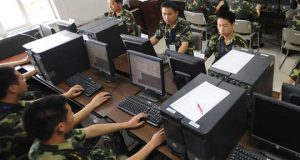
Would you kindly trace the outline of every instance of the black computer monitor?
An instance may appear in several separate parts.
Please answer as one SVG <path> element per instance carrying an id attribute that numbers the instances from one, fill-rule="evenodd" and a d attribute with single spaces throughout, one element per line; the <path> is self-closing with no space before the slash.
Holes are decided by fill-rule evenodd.
<path id="1" fill-rule="evenodd" d="M 114 80 L 114 76 L 115 74 L 113 62 L 110 54 L 108 54 L 107 49 L 108 45 L 105 43 L 100 42 L 95 40 L 89 39 L 85 39 L 85 43 L 87 50 L 89 58 L 90 65 L 91 67 L 99 70 L 100 78 L 101 78 L 107 81 L 112 81 Z"/>
<path id="2" fill-rule="evenodd" d="M 282 86 L 282 91 L 281 89 L 282 96 L 282 100 L 288 102 L 298 105 L 300 105 L 300 99 L 298 100 L 297 100 L 300 95 L 300 88 L 296 86 L 291 84 L 283 83 Z"/>
<path id="3" fill-rule="evenodd" d="M 122 34 L 120 35 L 123 41 L 125 46 L 126 46 L 127 50 L 132 50 L 156 57 L 157 56 L 152 44 L 151 43 L 149 39 L 138 37 L 133 36 L 124 34 Z"/>
<path id="4" fill-rule="evenodd" d="M 56 23 L 60 31 L 65 30 L 67 30 L 71 32 L 76 33 L 77 31 L 77 27 L 75 23 L 73 22 L 61 20 L 58 20 Z"/>
<path id="5" fill-rule="evenodd" d="M 300 129 L 299 125 L 300 119 L 300 107 L 296 105 L 275 99 L 258 93 L 254 93 L 253 96 L 252 115 L 251 132 L 251 136 L 260 142 L 268 145 L 279 151 L 279 153 L 292 156 L 291 159 L 295 159 L 296 157 L 300 158 L 300 140 L 299 142 Z"/>
<path id="6" fill-rule="evenodd" d="M 156 102 L 157 102 L 163 99 L 165 94 L 164 74 L 163 67 L 163 60 L 157 57 L 155 57 L 139 52 L 134 51 L 132 50 L 128 50 L 128 60 L 129 62 L 131 79 L 133 83 L 140 86 L 145 88 L 144 89 L 139 96 L 141 96 L 151 101 Z"/>
<path id="7" fill-rule="evenodd" d="M 175 51 L 172 51 L 168 49 L 167 48 L 166 53 L 169 57 L 170 66 L 173 74 L 173 78 L 175 82 L 177 89 L 179 89 L 181 88 L 199 74 L 202 73 L 206 74 L 206 70 L 205 66 L 204 59 L 203 59 L 188 55 L 179 53 Z"/>
<path id="8" fill-rule="evenodd" d="M 49 26 L 44 24 L 40 24 L 40 28 L 42 33 L 42 36 L 45 37 L 51 35 L 55 33 L 55 30 Z"/>

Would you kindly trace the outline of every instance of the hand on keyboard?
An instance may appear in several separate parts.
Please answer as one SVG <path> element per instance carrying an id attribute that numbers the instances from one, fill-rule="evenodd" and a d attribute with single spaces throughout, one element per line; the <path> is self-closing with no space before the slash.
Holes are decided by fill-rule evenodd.
<path id="1" fill-rule="evenodd" d="M 73 98 L 79 95 L 83 92 L 84 88 L 83 87 L 79 85 L 74 85 L 76 86 L 71 87 L 67 92 L 63 94 L 66 98 Z"/>
<path id="2" fill-rule="evenodd" d="M 107 92 L 101 92 L 95 96 L 86 107 L 92 107 L 92 109 L 94 109 L 102 104 L 106 101 L 111 98 L 111 94 Z"/>
<path id="3" fill-rule="evenodd" d="M 127 123 L 127 127 L 130 128 L 136 128 L 140 126 L 145 123 L 145 121 L 141 121 L 141 119 L 146 118 L 148 115 L 145 113 L 140 113 L 136 115 L 131 118 Z"/>

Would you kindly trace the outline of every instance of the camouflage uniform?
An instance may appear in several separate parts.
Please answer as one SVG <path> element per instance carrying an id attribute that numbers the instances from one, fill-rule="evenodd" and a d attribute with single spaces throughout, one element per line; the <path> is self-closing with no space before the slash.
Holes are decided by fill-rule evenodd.
<path id="1" fill-rule="evenodd" d="M 193 12 L 202 13 L 204 14 L 208 25 L 215 24 L 216 22 L 215 8 L 211 3 L 206 0 L 186 0 L 185 5 L 185 10 Z"/>
<path id="2" fill-rule="evenodd" d="M 27 135 L 22 125 L 22 118 L 21 120 L 24 110 L 25 106 L 27 106 L 28 102 L 24 101 L 20 101 L 20 104 L 11 104 L 0 102 L 0 155 L 1 159 L 11 160 L 14 159 L 27 159 L 27 154 L 31 145 L 33 141 L 33 139 L 27 136 Z"/>
<path id="3" fill-rule="evenodd" d="M 209 58 L 213 53 L 215 56 L 215 61 L 217 61 L 218 60 L 232 49 L 232 47 L 238 47 L 247 48 L 247 43 L 239 34 L 235 33 L 234 32 L 234 36 L 232 42 L 228 45 L 227 46 L 224 42 L 224 38 L 219 34 L 212 36 L 206 48 L 204 53 L 206 58 Z"/>
<path id="4" fill-rule="evenodd" d="M 300 60 L 297 65 L 293 69 L 290 74 L 290 76 L 289 74 L 290 78 L 294 80 L 295 82 L 295 86 L 296 86 L 300 87 Z"/>
<path id="5" fill-rule="evenodd" d="M 117 16 L 113 11 L 109 11 L 108 13 L 108 17 L 115 17 L 122 20 L 122 21 L 126 23 L 128 31 L 129 34 L 133 36 L 137 36 L 136 29 L 136 24 L 133 14 L 129 11 L 125 9 L 122 9 L 120 16 Z"/>
<path id="6" fill-rule="evenodd" d="M 115 144 L 112 142 L 111 137 L 107 136 L 102 136 L 100 142 L 95 146 L 85 146 L 85 139 L 86 135 L 83 129 L 73 129 L 70 133 L 66 135 L 66 141 L 57 145 L 46 145 L 41 143 L 40 141 L 36 140 L 31 147 L 29 153 L 28 152 L 29 159 L 36 160 L 64 160 L 68 159 L 77 160 L 89 160 L 93 159 L 102 160 L 117 160 L 117 155 L 114 148 L 116 148 Z"/>
<path id="7" fill-rule="evenodd" d="M 235 15 L 237 20 L 238 19 L 247 20 L 251 21 L 252 30 L 261 32 L 261 24 L 257 22 L 253 21 L 258 18 L 258 15 L 256 11 L 256 4 L 248 1 L 242 0 L 228 0 L 228 4 L 231 12 L 232 11 Z M 255 35 L 254 38 L 254 43 L 257 43 L 257 35 Z M 261 40 L 261 36 L 260 34 L 260 38 Z"/>
<path id="8" fill-rule="evenodd" d="M 176 52 L 179 49 L 183 41 L 184 42 L 189 42 L 189 44 L 186 54 L 193 55 L 193 51 L 194 47 L 192 40 L 192 34 L 189 22 L 183 19 L 178 17 L 176 21 L 176 23 L 174 27 L 172 27 L 166 24 L 164 20 L 161 20 L 155 33 L 155 35 L 156 39 L 160 39 L 163 37 L 165 40 L 167 46 L 169 47 L 169 44 L 175 44 Z"/>
<path id="9" fill-rule="evenodd" d="M 300 11 L 298 11 L 298 14 L 294 16 L 292 21 L 290 27 L 291 28 L 295 30 L 300 31 Z"/>

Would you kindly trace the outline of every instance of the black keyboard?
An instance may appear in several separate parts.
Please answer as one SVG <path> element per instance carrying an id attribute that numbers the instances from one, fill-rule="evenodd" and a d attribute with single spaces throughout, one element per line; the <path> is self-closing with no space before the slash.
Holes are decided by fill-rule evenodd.
<path id="1" fill-rule="evenodd" d="M 242 147 L 238 146 L 236 146 L 231 153 L 228 158 L 228 160 L 270 160 L 269 158 L 262 154 L 258 152 L 248 150 Z"/>
<path id="2" fill-rule="evenodd" d="M 102 88 L 103 86 L 92 79 L 92 78 L 79 73 L 77 73 L 73 75 L 66 80 L 65 83 L 70 86 L 73 86 L 77 84 L 81 85 L 84 89 L 83 95 L 84 93 L 84 95 L 89 97 L 90 96 Z"/>
<path id="3" fill-rule="evenodd" d="M 119 104 L 119 108 L 132 115 L 135 115 L 140 113 L 143 112 L 148 114 L 147 120 L 146 121 L 150 124 L 154 126 L 159 126 L 161 122 L 161 118 L 160 111 L 159 107 L 143 98 L 135 96 L 128 96 L 120 103 Z"/>

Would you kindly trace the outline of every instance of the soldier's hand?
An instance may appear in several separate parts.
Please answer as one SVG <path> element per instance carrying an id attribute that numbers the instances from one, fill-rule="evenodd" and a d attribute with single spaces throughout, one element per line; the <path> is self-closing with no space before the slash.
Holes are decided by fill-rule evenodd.
<path id="1" fill-rule="evenodd" d="M 63 94 L 66 98 L 73 98 L 79 95 L 83 92 L 84 88 L 83 87 L 79 85 L 76 85 L 74 86 L 67 91 L 67 92 Z"/>

